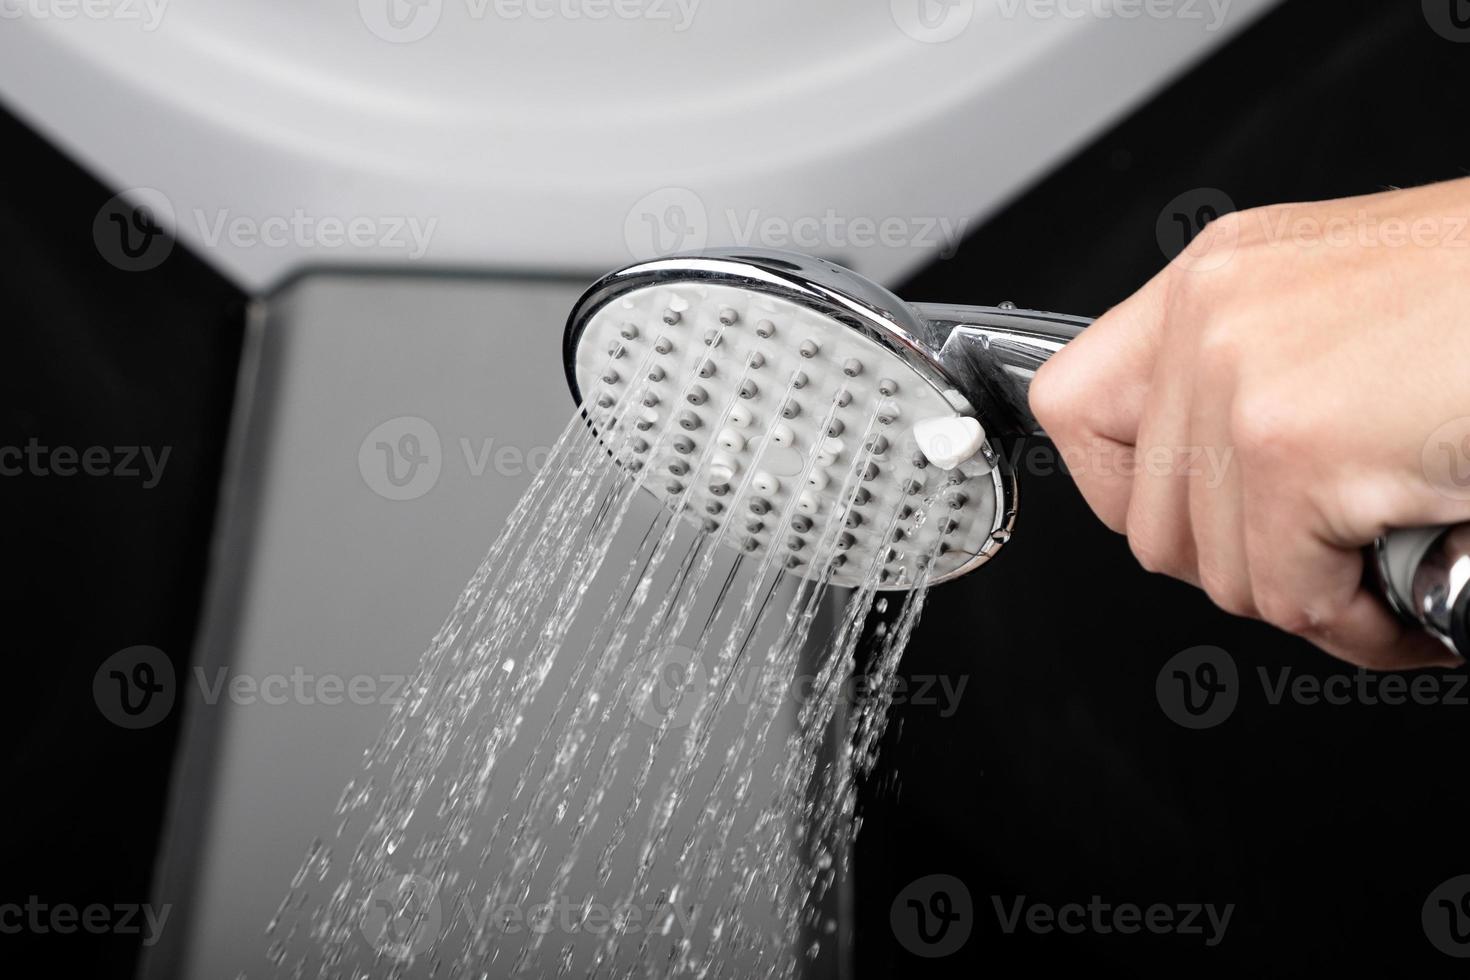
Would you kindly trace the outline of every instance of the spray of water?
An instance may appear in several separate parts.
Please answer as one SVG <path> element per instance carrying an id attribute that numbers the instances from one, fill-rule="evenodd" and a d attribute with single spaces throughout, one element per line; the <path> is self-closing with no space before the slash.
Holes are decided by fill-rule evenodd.
<path id="1" fill-rule="evenodd" d="M 908 536 L 905 551 L 875 557 L 845 601 L 825 584 L 826 572 L 843 561 L 842 517 L 856 499 L 885 421 L 875 409 L 853 449 L 833 512 L 817 517 L 810 553 L 795 557 L 775 547 L 747 556 L 729 538 L 735 514 L 768 505 L 750 492 L 753 467 L 709 516 L 694 515 L 677 493 L 665 504 L 640 491 L 656 464 L 705 483 L 714 442 L 691 461 L 680 450 L 671 419 L 655 429 L 636 409 L 643 392 L 635 385 L 615 401 L 594 390 L 571 420 L 421 660 L 409 690 L 338 802 L 336 832 L 312 843 L 268 929 L 267 958 L 277 974 L 300 978 L 568 976 L 617 977 L 796 977 L 803 959 L 835 939 L 827 899 L 843 878 L 854 835 L 857 780 L 873 767 L 899 659 L 921 613 L 942 536 Z M 871 610 L 888 606 L 877 587 L 896 564 L 905 591 L 896 617 L 872 627 Z M 872 519 L 923 527 L 935 499 L 914 497 Z M 846 680 L 861 668 L 875 696 L 851 705 Z M 817 461 L 815 447 L 803 458 L 802 484 Z M 793 519 L 794 499 L 775 519 L 778 529 Z M 840 402 L 834 399 L 818 432 L 826 429 Z M 759 462 L 771 438 L 766 432 L 754 452 Z"/>

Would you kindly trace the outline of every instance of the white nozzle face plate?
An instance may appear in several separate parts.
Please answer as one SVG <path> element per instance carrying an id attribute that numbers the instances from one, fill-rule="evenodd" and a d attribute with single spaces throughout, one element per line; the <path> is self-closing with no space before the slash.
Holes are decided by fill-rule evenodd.
<path id="1" fill-rule="evenodd" d="M 974 451 L 947 471 L 929 461 L 914 438 L 915 422 L 960 418 L 944 391 L 881 345 L 831 317 L 782 298 L 726 284 L 690 281 L 642 287 L 606 303 L 586 324 L 575 352 L 575 375 L 595 424 L 622 418 L 618 429 L 604 437 L 620 460 L 642 471 L 644 486 L 730 545 L 757 554 L 773 551 L 800 576 L 826 575 L 836 585 L 855 586 L 876 575 L 882 589 L 911 587 L 913 570 L 933 559 L 930 581 L 953 574 L 992 548 L 998 480 L 978 423 L 955 423 L 940 431 L 974 436 Z M 837 557 L 830 566 L 823 558 L 824 544 L 835 546 Z"/>

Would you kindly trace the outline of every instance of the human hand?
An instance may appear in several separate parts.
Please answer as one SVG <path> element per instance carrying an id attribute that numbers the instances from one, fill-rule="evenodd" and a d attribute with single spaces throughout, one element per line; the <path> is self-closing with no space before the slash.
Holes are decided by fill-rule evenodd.
<path id="1" fill-rule="evenodd" d="M 1039 372 L 1031 388 L 1032 411 L 1057 444 L 1089 505 L 1111 529 L 1125 534 L 1143 567 L 1195 584 L 1232 614 L 1263 619 L 1357 665 L 1385 670 L 1461 663 L 1440 644 L 1394 617 L 1375 590 L 1364 587 L 1364 548 L 1388 529 L 1470 521 L 1470 494 L 1447 484 L 1425 465 L 1425 446 L 1433 433 L 1463 427 L 1464 468 L 1470 459 L 1470 178 L 1436 185 L 1335 201 L 1279 206 L 1231 214 L 1214 221 L 1162 273 L 1072 341 Z"/>

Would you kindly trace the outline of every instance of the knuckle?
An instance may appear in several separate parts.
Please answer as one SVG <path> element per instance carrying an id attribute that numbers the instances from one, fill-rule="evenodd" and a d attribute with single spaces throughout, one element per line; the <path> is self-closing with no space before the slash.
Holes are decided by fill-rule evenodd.
<path id="1" fill-rule="evenodd" d="M 1194 331 L 1197 338 L 1205 332 L 1218 328 L 1238 300 L 1237 272 L 1230 263 L 1223 260 L 1218 247 L 1207 256 L 1194 251 L 1201 246 L 1191 244 L 1190 249 L 1174 261 L 1181 265 L 1170 269 L 1163 301 L 1165 323 Z"/>
<path id="2" fill-rule="evenodd" d="M 1308 606 L 1306 613 L 1309 623 L 1307 629 L 1309 633 L 1331 635 L 1340 632 L 1349 615 L 1356 591 L 1350 589 L 1339 592 L 1331 592 L 1315 598 Z"/>
<path id="3" fill-rule="evenodd" d="M 1265 588 L 1257 591 L 1254 597 L 1256 609 L 1263 620 L 1276 628 L 1295 635 L 1303 635 L 1311 631 L 1314 625 L 1313 617 L 1307 607 L 1296 597 L 1276 588 Z"/>
<path id="4" fill-rule="evenodd" d="M 1202 563 L 1200 570 L 1200 586 L 1214 604 L 1231 615 L 1240 616 L 1251 615 L 1254 611 L 1254 605 L 1249 584 L 1241 580 L 1239 576 L 1228 573 L 1207 563 Z"/>
<path id="5" fill-rule="evenodd" d="M 1256 604 L 1262 618 L 1267 622 L 1289 633 L 1308 638 L 1330 636 L 1338 632 L 1350 608 L 1353 597 L 1352 593 L 1319 595 L 1307 599 L 1299 595 L 1289 595 L 1278 589 L 1269 589 L 1258 593 L 1255 598 Z"/>
<path id="6" fill-rule="evenodd" d="M 1370 671 L 1394 671 L 1421 666 L 1416 664 L 1406 664 L 1390 651 L 1379 651 L 1373 650 L 1365 651 L 1349 649 L 1334 649 L 1326 652 L 1349 664 Z"/>
<path id="7" fill-rule="evenodd" d="M 1111 531 L 1117 534 L 1126 535 L 1126 515 L 1105 509 L 1100 509 L 1096 512 L 1100 521 Z"/>
<path id="8" fill-rule="evenodd" d="M 1084 412 L 1083 399 L 1079 394 L 1080 385 L 1068 383 L 1064 376 L 1065 370 L 1063 362 L 1053 360 L 1044 365 L 1032 381 L 1029 393 L 1029 401 L 1032 412 L 1044 430 L 1054 436 L 1068 434 L 1075 430 Z"/>
<path id="9" fill-rule="evenodd" d="M 1241 455 L 1248 459 L 1279 463 L 1298 457 L 1311 443 L 1311 434 L 1302 414 L 1291 409 L 1291 401 L 1267 392 L 1245 391 L 1237 397 L 1231 411 L 1229 422 L 1232 442 Z"/>
<path id="10" fill-rule="evenodd" d="M 1156 574 L 1167 574 L 1170 568 L 1170 556 L 1168 550 L 1155 533 L 1133 520 L 1129 520 L 1127 530 L 1129 547 L 1135 559 L 1144 570 Z"/>
<path id="11" fill-rule="evenodd" d="M 1221 215 L 1204 226 L 1186 251 L 1183 263 L 1198 262 L 1203 259 L 1222 259 L 1230 257 L 1241 244 L 1246 224 L 1243 211 L 1232 211 Z"/>
<path id="12" fill-rule="evenodd" d="M 1240 209 L 1226 212 L 1207 224 L 1205 231 L 1210 234 L 1219 238 L 1224 238 L 1237 242 L 1241 240 L 1248 223 L 1248 216 L 1252 213 L 1251 209 Z"/>
<path id="13" fill-rule="evenodd" d="M 1225 213 L 1207 226 L 1206 230 L 1213 234 L 1216 245 L 1238 249 L 1248 255 L 1255 254 L 1255 246 L 1263 244 L 1265 237 L 1262 233 L 1281 208 L 1273 206 L 1241 209 Z"/>
<path id="14" fill-rule="evenodd" d="M 1232 372 L 1243 351 L 1244 343 L 1240 331 L 1231 320 L 1217 316 L 1207 316 L 1202 318 L 1199 328 L 1198 345 L 1199 350 L 1198 359 L 1202 370 L 1215 374 Z"/>

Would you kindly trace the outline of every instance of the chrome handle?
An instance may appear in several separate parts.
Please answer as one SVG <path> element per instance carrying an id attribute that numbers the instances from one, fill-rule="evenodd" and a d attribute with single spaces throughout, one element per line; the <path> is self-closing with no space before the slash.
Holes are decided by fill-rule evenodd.
<path id="1" fill-rule="evenodd" d="M 1029 408 L 1029 387 L 1037 369 L 1093 321 L 1087 318 L 1020 309 L 1007 305 L 999 307 L 974 307 L 928 304 L 910 304 L 944 342 L 939 355 L 946 368 L 970 391 L 978 392 L 986 404 L 979 407 L 988 427 L 1008 430 L 1010 434 L 1043 434 Z"/>
<path id="2" fill-rule="evenodd" d="M 1463 657 L 1470 656 L 1470 523 L 1454 527 L 1396 530 L 1379 539 L 1375 547 L 1379 579 L 1390 604 L 1403 616 L 1422 625 L 1425 630 Z"/>
<path id="3" fill-rule="evenodd" d="M 1093 321 L 1085 318 L 1010 307 L 973 307 L 931 304 L 909 304 L 944 342 L 939 355 L 946 368 L 983 404 L 975 406 L 988 425 L 1005 435 L 1044 435 L 1029 408 L 1029 386 L 1040 366 Z M 1396 530 L 1378 539 L 1372 548 L 1381 588 L 1390 606 L 1408 621 L 1415 622 L 1461 656 L 1470 657 L 1470 523 L 1457 526 Z"/>

